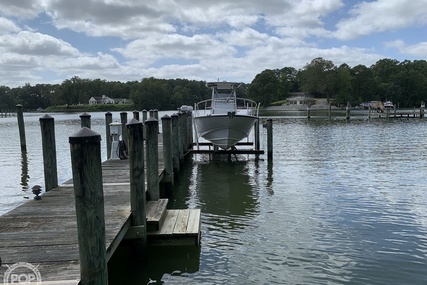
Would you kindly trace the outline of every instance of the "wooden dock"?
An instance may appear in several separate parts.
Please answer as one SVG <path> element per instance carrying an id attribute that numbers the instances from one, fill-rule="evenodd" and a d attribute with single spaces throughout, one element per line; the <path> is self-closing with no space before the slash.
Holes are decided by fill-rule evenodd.
<path id="1" fill-rule="evenodd" d="M 56 283 L 60 284 L 78 284 L 80 276 L 79 257 L 75 205 L 72 181 L 70 180 L 44 194 L 39 201 L 31 200 L 0 217 L 0 255 L 4 265 L 10 265 L 20 262 L 26 262 L 36 265 L 42 276 L 43 281 L 59 281 L 68 283 Z M 132 233 L 128 232 L 131 224 L 130 217 L 129 164 L 127 160 L 109 160 L 102 163 L 104 199 L 106 243 L 107 259 L 109 260 L 122 240 L 131 237 Z M 167 210 L 167 199 L 161 199 L 157 201 L 147 201 L 147 218 L 148 242 L 154 244 L 173 242 L 175 244 L 200 244 L 200 209 Z M 5 267 L 3 265 L 0 272 L 0 276 L 4 274 Z"/>
<path id="2" fill-rule="evenodd" d="M 78 233 L 76 213 L 76 201 L 73 188 L 73 178 L 43 194 L 41 200 L 31 200 L 0 217 L 0 254 L 2 265 L 0 269 L 0 281 L 11 265 L 24 262 L 37 266 L 44 284 L 78 284 L 81 278 Z M 141 231 L 146 231 L 148 244 L 200 244 L 200 209 L 167 209 L 168 199 L 162 199 L 146 202 L 146 229 L 139 227 L 132 227 L 129 160 L 108 160 L 102 163 L 102 185 L 104 200 L 106 255 L 107 262 L 114 253 L 122 240 L 140 238 Z M 159 183 L 164 176 L 165 169 L 162 156 L 158 157 Z M 161 155 L 162 146 L 160 137 L 158 148 Z"/>

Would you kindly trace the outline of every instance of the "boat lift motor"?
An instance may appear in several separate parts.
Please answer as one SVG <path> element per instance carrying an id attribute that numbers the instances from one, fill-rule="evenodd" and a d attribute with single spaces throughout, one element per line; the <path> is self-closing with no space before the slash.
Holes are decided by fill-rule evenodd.
<path id="1" fill-rule="evenodd" d="M 119 148 L 120 138 L 122 130 L 122 124 L 117 122 L 113 122 L 115 123 L 110 123 L 110 134 L 112 138 L 111 145 L 111 154 L 110 159 L 114 160 L 118 160 L 120 159 L 119 154 Z"/>

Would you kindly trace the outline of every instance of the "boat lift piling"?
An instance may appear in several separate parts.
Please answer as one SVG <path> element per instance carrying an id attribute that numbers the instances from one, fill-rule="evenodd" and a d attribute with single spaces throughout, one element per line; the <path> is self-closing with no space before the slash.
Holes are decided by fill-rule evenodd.
<path id="1" fill-rule="evenodd" d="M 127 123 L 127 126 L 129 142 L 129 165 L 130 185 L 131 221 L 131 226 L 128 231 L 128 234 L 133 233 L 136 240 L 134 242 L 136 250 L 135 255 L 139 258 L 144 258 L 147 242 L 146 206 L 144 158 L 143 123 L 134 118 Z"/>
<path id="2" fill-rule="evenodd" d="M 91 115 L 87 113 L 84 113 L 80 115 L 81 123 L 81 127 L 86 127 L 90 129 L 91 127 Z"/>
<path id="3" fill-rule="evenodd" d="M 128 140 L 128 135 L 126 130 L 127 118 L 127 112 L 124 111 L 120 113 L 120 117 L 122 128 L 121 126 L 122 134 L 122 141 L 125 143 L 126 147 L 127 147 L 129 143 Z"/>
<path id="4" fill-rule="evenodd" d="M 17 117 L 19 130 L 20 142 L 21 148 L 21 152 L 26 152 L 26 140 L 25 129 L 23 111 L 23 105 L 19 104 L 17 106 L 16 104 L 17 112 Z"/>
<path id="5" fill-rule="evenodd" d="M 267 120 L 266 126 L 267 130 L 267 156 L 269 161 L 273 159 L 273 126 L 272 119 L 270 118 L 268 119 Z"/>
<path id="6" fill-rule="evenodd" d="M 46 114 L 42 117 L 39 120 L 41 128 L 43 156 L 44 171 L 45 187 L 46 192 L 58 186 L 57 160 L 56 155 L 55 129 L 54 124 L 54 118 Z"/>
<path id="7" fill-rule="evenodd" d="M 172 117 L 166 115 L 161 118 L 162 122 L 163 147 L 164 167 L 165 165 L 164 175 L 162 180 L 162 184 L 166 186 L 165 191 L 169 193 L 173 192 L 174 184 L 174 179 L 173 156 L 173 148 L 172 125 Z"/>
<path id="8" fill-rule="evenodd" d="M 79 248 L 81 280 L 81 284 L 108 284 L 108 279 L 107 259 L 105 248 L 106 241 L 105 232 L 104 202 L 102 178 L 101 155 L 100 141 L 102 136 L 86 127 L 84 127 L 73 135 L 69 137 L 69 141 L 71 149 L 71 156 L 77 224 L 77 232 Z"/>
<path id="9" fill-rule="evenodd" d="M 158 120 L 152 117 L 151 117 L 145 121 L 146 129 L 146 143 L 147 151 L 146 158 L 147 180 L 148 196 L 150 201 L 156 201 L 160 199 L 159 183 L 158 170 L 158 135 L 159 129 L 158 124 Z"/>

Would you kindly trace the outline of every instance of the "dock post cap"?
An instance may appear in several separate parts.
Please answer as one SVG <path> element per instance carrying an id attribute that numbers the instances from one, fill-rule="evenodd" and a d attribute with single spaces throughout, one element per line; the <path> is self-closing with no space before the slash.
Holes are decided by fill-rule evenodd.
<path id="1" fill-rule="evenodd" d="M 164 120 L 171 120 L 171 117 L 166 114 L 167 115 L 162 116 L 161 119 Z"/>
<path id="2" fill-rule="evenodd" d="M 101 140 L 101 135 L 94 131 L 86 127 L 83 127 L 78 131 L 74 134 L 69 137 L 69 143 L 72 144 L 87 144 L 94 143 L 92 144 L 99 143 Z"/>
<path id="3" fill-rule="evenodd" d="M 53 117 L 47 114 L 46 114 L 38 119 L 40 120 L 38 121 L 45 120 L 50 120 L 55 119 Z"/>
<path id="4" fill-rule="evenodd" d="M 152 117 L 148 118 L 145 122 L 145 124 L 151 124 L 158 123 L 158 120 L 156 118 Z"/>
<path id="5" fill-rule="evenodd" d="M 130 119 L 132 120 L 128 120 L 130 121 L 126 124 L 127 128 L 129 128 L 136 125 L 142 125 L 142 122 L 134 118 Z"/>
<path id="6" fill-rule="evenodd" d="M 170 116 L 172 117 L 178 117 L 180 116 L 176 113 L 175 113 Z"/>
<path id="7" fill-rule="evenodd" d="M 81 117 L 91 117 L 91 115 L 85 112 L 84 113 L 79 116 Z"/>

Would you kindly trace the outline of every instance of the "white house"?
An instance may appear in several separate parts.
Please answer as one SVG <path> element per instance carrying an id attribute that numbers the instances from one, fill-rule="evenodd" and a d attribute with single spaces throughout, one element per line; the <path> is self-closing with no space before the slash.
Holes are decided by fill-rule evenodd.
<path id="1" fill-rule="evenodd" d="M 99 104 L 132 104 L 132 100 L 125 98 L 111 98 L 105 95 L 102 95 L 102 97 L 92 97 L 89 99 L 89 103 L 90 105 Z"/>
<path id="2" fill-rule="evenodd" d="M 308 94 L 304 92 L 293 92 L 289 93 L 290 97 L 287 98 L 287 104 L 290 105 L 314 105 L 316 101 L 313 97 L 313 96 Z"/>

